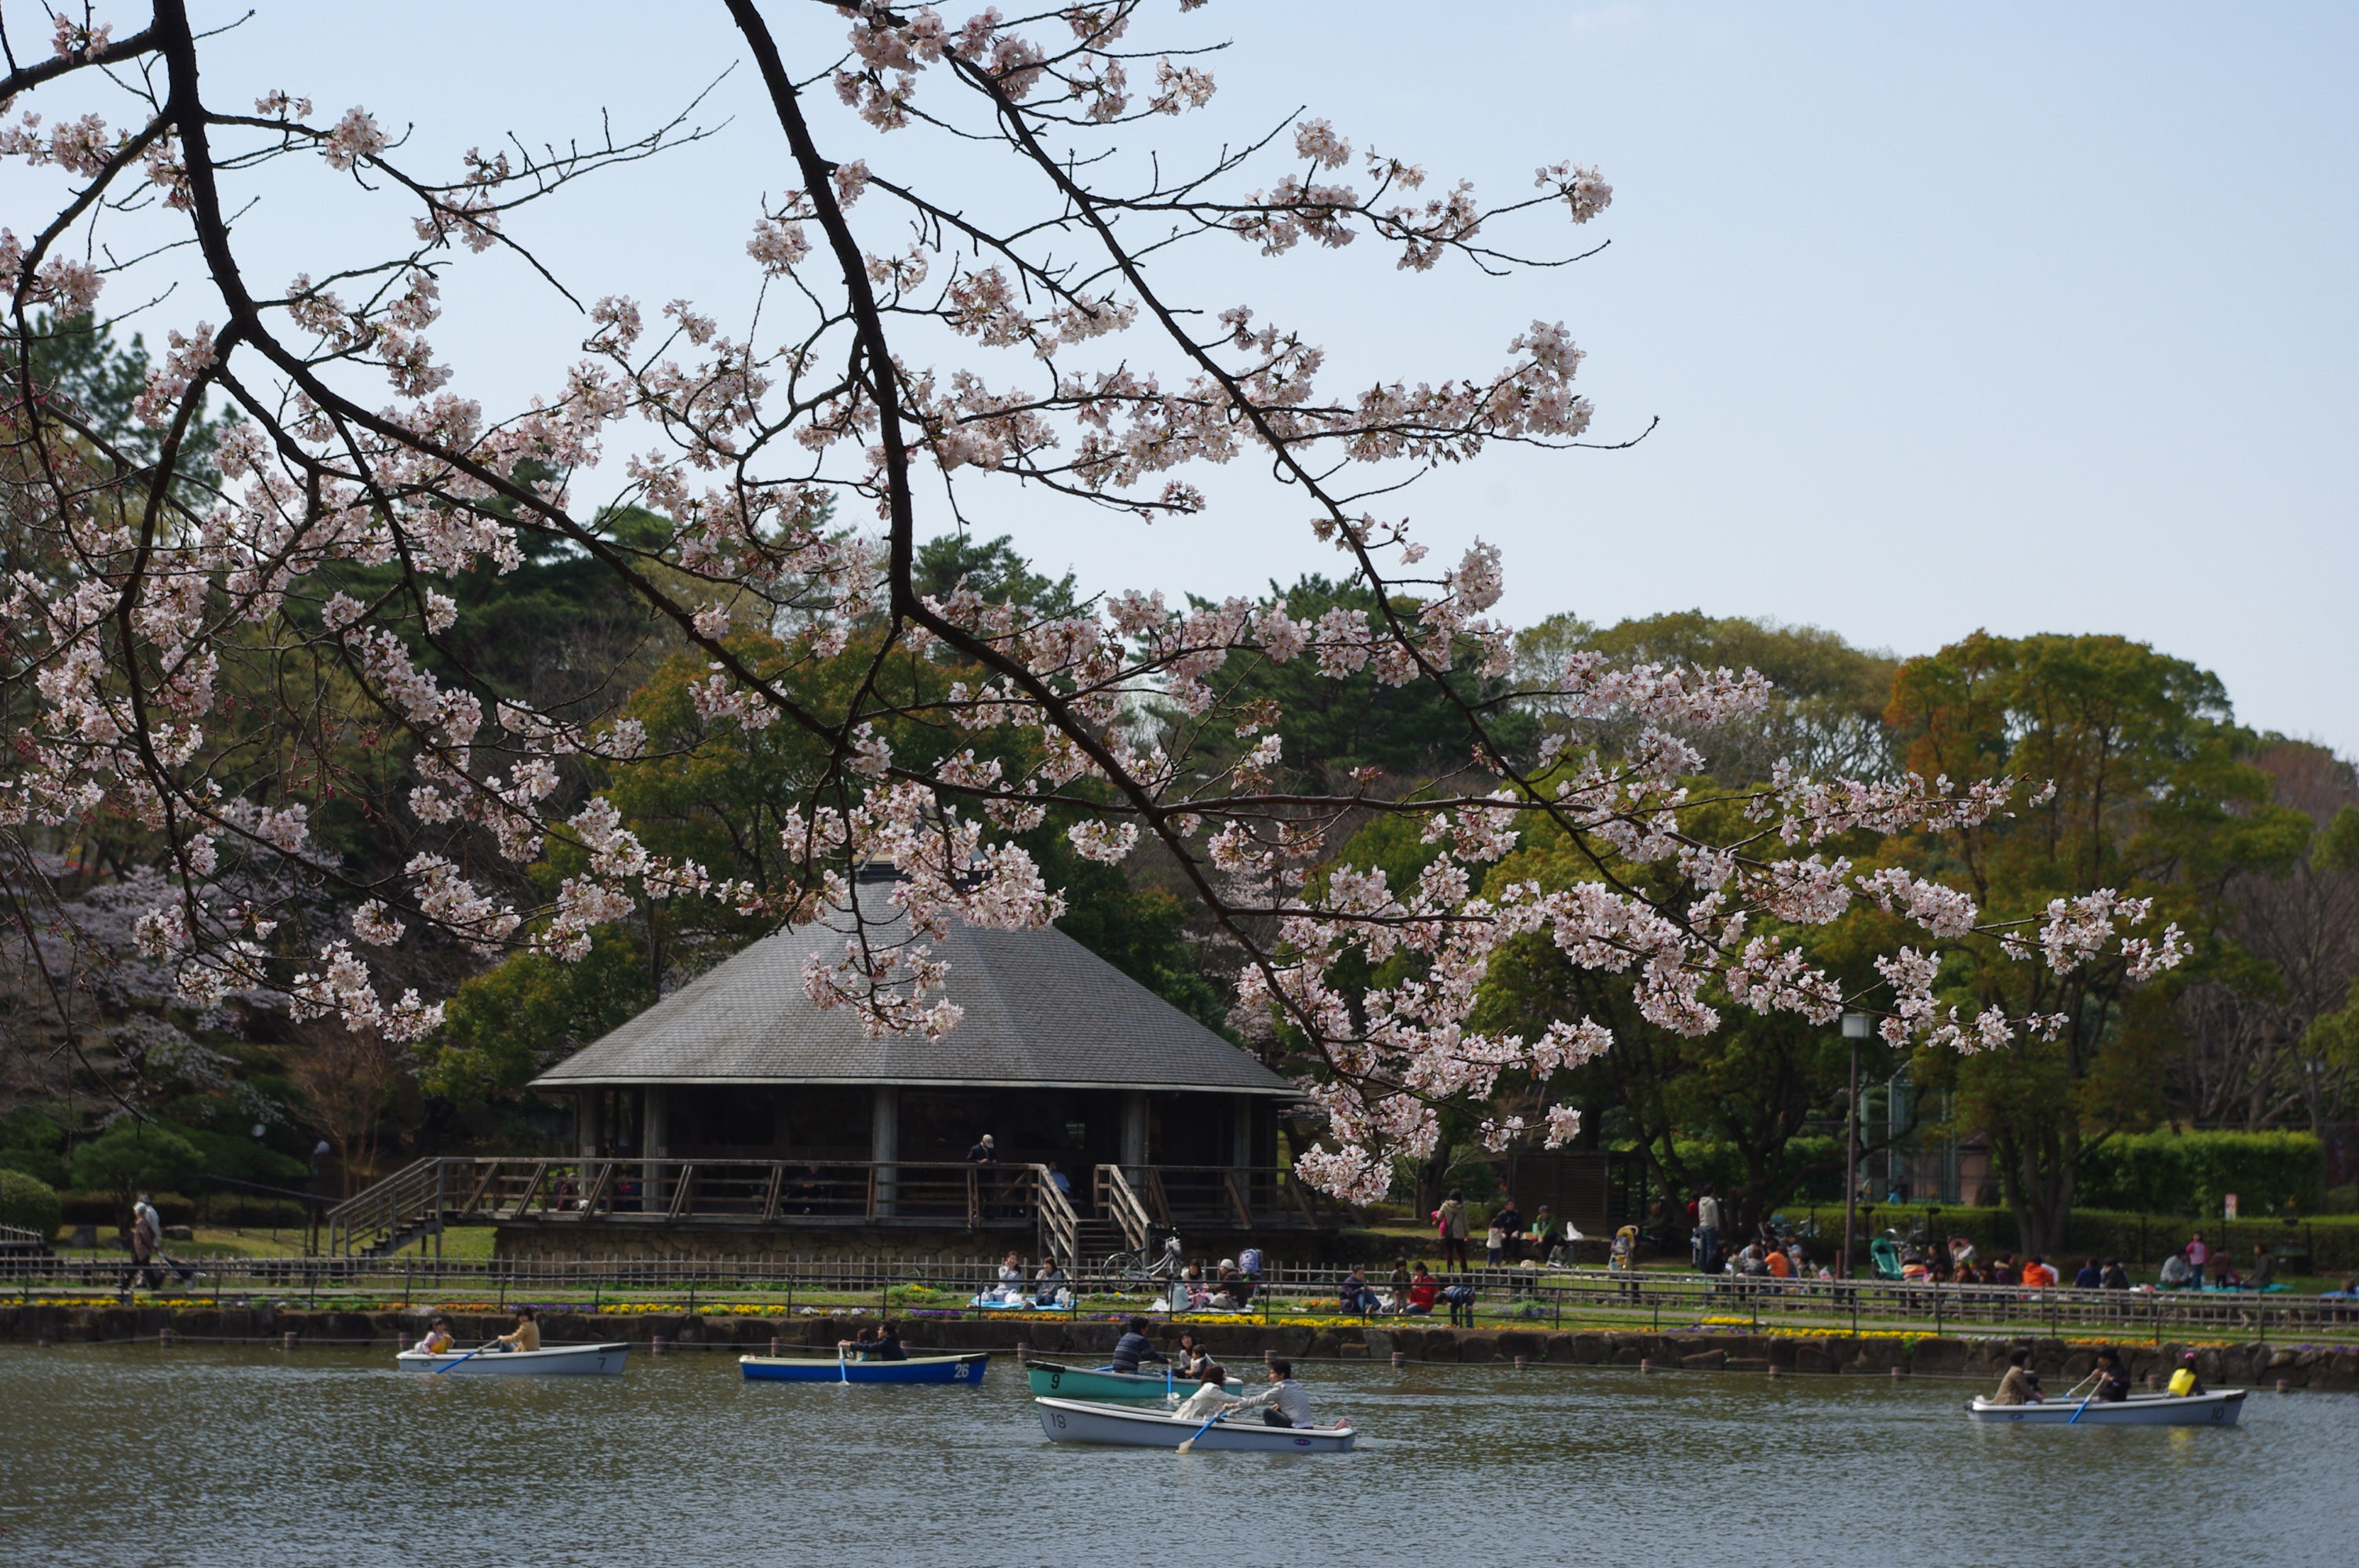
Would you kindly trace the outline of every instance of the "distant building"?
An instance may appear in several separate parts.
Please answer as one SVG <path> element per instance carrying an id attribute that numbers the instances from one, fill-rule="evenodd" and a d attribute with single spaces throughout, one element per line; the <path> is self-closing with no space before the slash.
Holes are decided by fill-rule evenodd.
<path id="1" fill-rule="evenodd" d="M 952 923 L 933 953 L 950 965 L 945 994 L 965 1011 L 944 1037 L 866 1035 L 853 1008 L 821 1009 L 804 994 L 806 963 L 840 957 L 853 923 L 842 915 L 785 931 L 758 941 L 536 1079 L 533 1087 L 573 1098 L 578 1152 L 592 1156 L 841 1162 L 961 1162 L 982 1135 L 992 1135 L 1001 1162 L 1058 1162 L 1080 1190 L 1098 1164 L 1266 1167 L 1277 1162 L 1277 1109 L 1299 1091 L 1248 1054 L 1055 929 L 1001 931 Z M 891 872 L 870 872 L 857 892 L 888 942 L 907 933 L 890 903 Z"/>

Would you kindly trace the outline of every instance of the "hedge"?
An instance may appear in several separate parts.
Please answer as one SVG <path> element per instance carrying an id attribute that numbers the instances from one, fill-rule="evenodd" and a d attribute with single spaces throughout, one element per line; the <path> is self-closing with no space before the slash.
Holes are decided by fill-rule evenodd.
<path id="1" fill-rule="evenodd" d="M 128 1226 L 130 1219 L 130 1206 L 121 1195 L 110 1192 L 71 1192 L 61 1195 L 62 1222 L 69 1225 Z M 196 1222 L 196 1205 L 192 1199 L 174 1193 L 152 1193 L 149 1202 L 157 1209 L 160 1222 L 166 1225 L 191 1225 Z"/>
<path id="2" fill-rule="evenodd" d="M 60 1224 L 61 1202 L 59 1194 L 45 1183 L 16 1171 L 0 1170 L 0 1224 L 31 1230 L 46 1240 L 55 1236 Z"/>
<path id="3" fill-rule="evenodd" d="M 2111 1138 L 2083 1155 L 2077 1176 L 2079 1197 L 2092 1207 L 2166 1215 L 2220 1216 L 2227 1195 L 2236 1194 L 2242 1214 L 2257 1218 L 2285 1213 L 2289 1204 L 2299 1215 L 2317 1212 L 2322 1192 L 2323 1155 L 2320 1139 L 2309 1132 L 2160 1131 Z"/>

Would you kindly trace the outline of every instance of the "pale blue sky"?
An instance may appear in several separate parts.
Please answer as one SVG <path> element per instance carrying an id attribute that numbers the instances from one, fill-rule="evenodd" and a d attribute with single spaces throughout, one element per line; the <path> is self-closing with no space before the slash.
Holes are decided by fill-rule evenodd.
<path id="1" fill-rule="evenodd" d="M 1634 452 L 1504 457 L 1436 481 L 1404 505 L 1440 555 L 1478 534 L 1506 549 L 1513 620 L 1569 609 L 1597 621 L 1692 606 L 1827 625 L 1863 643 L 1919 652 L 1972 630 L 2122 632 L 2217 670 L 2247 721 L 2359 751 L 2359 689 L 2352 681 L 2359 211 L 2359 11 L 2344 6 L 1434 5 L 1222 0 L 1173 26 L 1179 37 L 1233 39 L 1212 114 L 1234 135 L 1305 104 L 1348 134 L 1501 195 L 1527 189 L 1534 165 L 1567 157 L 1601 165 L 1616 200 L 1582 236 L 1613 244 L 1577 269 L 1510 282 L 1398 277 L 1372 252 L 1261 263 L 1244 252 L 1169 281 L 1212 307 L 1253 297 L 1334 347 L 1338 376 L 1484 372 L 1526 321 L 1561 319 L 1591 355 L 1582 373 L 1604 438 L 1663 425 Z M 718 5 L 261 4 L 258 24 L 221 45 L 209 90 L 227 103 L 272 84 L 420 124 L 433 146 L 593 132 L 601 105 L 632 125 L 675 103 L 739 53 Z M 715 143 L 609 181 L 569 214 L 532 221 L 583 292 L 742 300 L 755 194 L 787 183 L 778 141 L 743 68 L 715 100 L 739 118 Z M 1004 515 L 1029 554 L 1096 587 L 1234 593 L 1332 563 L 1277 497 L 1223 480 L 1213 516 L 1150 530 L 1042 510 Z M 457 286 L 437 343 L 486 401 L 551 383 L 579 325 L 549 319 L 512 269 L 488 266 Z M 826 49 L 841 26 L 815 6 L 771 5 L 791 45 Z M 331 209 L 279 205 L 291 255 L 342 221 Z M 885 168 L 897 147 L 861 132 L 836 144 Z"/>

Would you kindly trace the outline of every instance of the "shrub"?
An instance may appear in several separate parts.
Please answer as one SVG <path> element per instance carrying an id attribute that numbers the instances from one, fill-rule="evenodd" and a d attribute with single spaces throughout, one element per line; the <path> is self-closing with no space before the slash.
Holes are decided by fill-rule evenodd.
<path id="1" fill-rule="evenodd" d="M 130 1223 L 130 1205 L 120 1193 L 79 1191 L 60 1194 L 63 1224 L 122 1227 Z M 192 1198 L 171 1192 L 151 1192 L 150 1200 L 164 1225 L 192 1225 L 197 1220 L 197 1206 Z"/>
<path id="2" fill-rule="evenodd" d="M 2163 1131 L 2113 1138 L 2085 1155 L 2080 1170 L 2079 1201 L 2089 1207 L 2221 1218 L 2225 1195 L 2237 1194 L 2242 1213 L 2248 1217 L 2285 1212 L 2288 1205 L 2302 1215 L 2319 1212 L 2322 1195 L 2323 1151 L 2316 1136 L 2304 1132 Z"/>
<path id="3" fill-rule="evenodd" d="M 201 1172 L 202 1157 L 191 1142 L 161 1126 L 125 1119 L 115 1122 L 98 1137 L 76 1147 L 71 1156 L 71 1176 L 77 1187 L 118 1190 L 176 1184 Z"/>
<path id="4" fill-rule="evenodd" d="M 61 1203 L 59 1194 L 45 1183 L 16 1171 L 0 1170 L 0 1224 L 32 1230 L 46 1240 L 55 1236 L 61 1222 Z"/>

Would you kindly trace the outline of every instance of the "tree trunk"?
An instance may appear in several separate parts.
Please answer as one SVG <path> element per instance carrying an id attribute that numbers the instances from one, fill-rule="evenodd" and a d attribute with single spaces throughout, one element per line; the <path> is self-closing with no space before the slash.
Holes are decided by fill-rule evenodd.
<path id="1" fill-rule="evenodd" d="M 1416 1217 L 1420 1224 L 1430 1223 L 1427 1218 L 1442 1202 L 1442 1186 L 1453 1160 L 1452 1146 L 1447 1139 L 1438 1140 L 1433 1152 L 1416 1168 Z"/>

